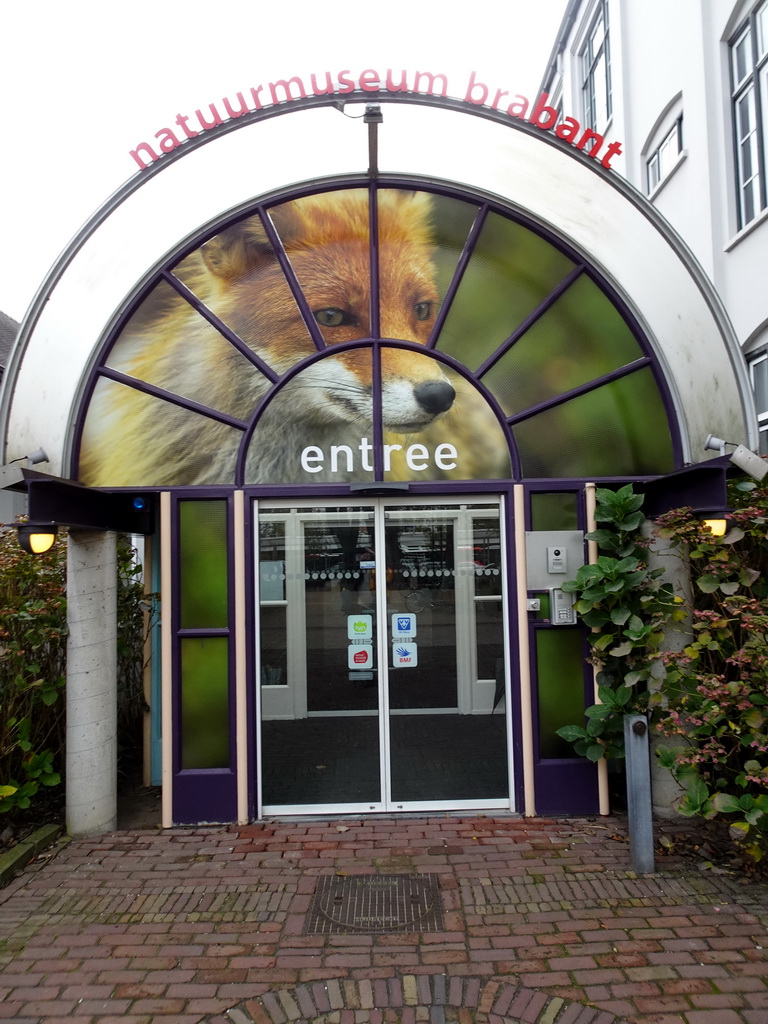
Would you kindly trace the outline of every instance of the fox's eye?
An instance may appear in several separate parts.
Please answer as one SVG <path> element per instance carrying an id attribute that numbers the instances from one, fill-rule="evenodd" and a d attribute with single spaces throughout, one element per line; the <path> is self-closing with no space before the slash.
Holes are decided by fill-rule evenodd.
<path id="1" fill-rule="evenodd" d="M 417 320 L 427 320 L 431 318 L 432 314 L 432 302 L 427 301 L 416 303 L 414 309 Z"/>
<path id="2" fill-rule="evenodd" d="M 353 317 L 346 311 L 340 308 L 331 307 L 313 311 L 316 320 L 321 326 L 330 327 L 336 327 L 353 324 Z"/>

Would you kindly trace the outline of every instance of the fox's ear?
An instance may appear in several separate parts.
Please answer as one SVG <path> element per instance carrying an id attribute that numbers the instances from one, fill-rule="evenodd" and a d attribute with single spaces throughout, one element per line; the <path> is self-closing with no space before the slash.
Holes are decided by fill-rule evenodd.
<path id="1" fill-rule="evenodd" d="M 257 268 L 265 262 L 274 260 L 274 254 L 260 219 L 257 215 L 227 228 L 205 243 L 200 250 L 205 264 L 209 271 L 216 276 L 228 279 L 239 277 Z"/>

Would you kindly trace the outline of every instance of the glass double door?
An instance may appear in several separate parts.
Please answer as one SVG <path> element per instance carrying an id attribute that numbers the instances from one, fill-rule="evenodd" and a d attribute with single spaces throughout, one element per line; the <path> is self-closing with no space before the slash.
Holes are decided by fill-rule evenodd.
<path id="1" fill-rule="evenodd" d="M 507 705 L 504 558 L 499 501 L 420 504 L 373 500 L 327 507 L 258 503 L 258 614 L 257 669 L 260 686 L 259 799 L 261 813 L 349 812 L 510 806 Z"/>

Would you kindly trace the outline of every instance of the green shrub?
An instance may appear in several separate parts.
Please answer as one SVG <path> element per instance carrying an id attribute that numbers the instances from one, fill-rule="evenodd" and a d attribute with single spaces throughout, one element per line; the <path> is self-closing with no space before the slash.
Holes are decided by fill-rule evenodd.
<path id="1" fill-rule="evenodd" d="M 589 628 L 593 663 L 597 666 L 600 702 L 585 710 L 586 721 L 557 730 L 578 752 L 594 760 L 623 754 L 623 715 L 648 712 L 657 731 L 676 742 L 658 749 L 659 762 L 681 783 L 680 814 L 708 818 L 726 814 L 734 842 L 756 863 L 768 853 L 768 536 L 768 489 L 742 480 L 730 488 L 730 530 L 718 538 L 686 507 L 658 518 L 656 531 L 687 557 L 693 584 L 693 606 L 686 609 L 663 579 L 663 570 L 649 570 L 640 533 L 642 498 L 628 485 L 617 491 L 597 490 L 599 529 L 589 536 L 603 552 L 595 565 L 586 566 L 562 588 L 576 595 L 576 610 Z M 691 622 L 691 641 L 680 651 L 663 650 L 665 628 L 685 618 Z"/>
<path id="2" fill-rule="evenodd" d="M 595 518 L 600 527 L 586 538 L 595 541 L 601 553 L 595 564 L 585 565 L 578 570 L 575 580 L 563 582 L 562 590 L 575 594 L 575 608 L 581 620 L 590 630 L 591 661 L 598 670 L 597 679 L 600 702 L 586 709 L 586 724 L 577 723 L 557 729 L 559 735 L 574 744 L 576 752 L 594 761 L 624 756 L 623 718 L 625 714 L 645 712 L 648 702 L 648 690 L 666 673 L 661 650 L 666 625 L 673 619 L 684 616 L 680 599 L 675 596 L 671 586 L 663 581 L 663 569 L 649 569 L 647 558 L 648 541 L 641 537 L 643 496 L 635 494 L 630 484 L 616 491 L 600 488 L 596 492 L 597 506 Z"/>
<path id="3" fill-rule="evenodd" d="M 66 538 L 62 536 L 47 554 L 28 555 L 19 546 L 15 528 L 0 529 L 0 813 L 28 811 L 42 787 L 55 787 L 60 784 L 65 750 L 65 702 L 67 626 L 66 615 Z M 140 579 L 141 566 L 136 563 L 131 545 L 126 537 L 118 537 L 118 572 L 117 621 L 119 766 L 124 770 L 131 770 L 141 749 L 141 733 L 144 710 L 143 675 L 144 616 L 141 607 L 143 589 Z"/>
<path id="4" fill-rule="evenodd" d="M 66 546 L 60 542 L 43 555 L 31 555 L 20 549 L 15 528 L 0 529 L 0 812 L 28 809 L 40 786 L 57 786 L 61 778 L 55 767 L 64 744 L 64 691 L 66 668 Z"/>

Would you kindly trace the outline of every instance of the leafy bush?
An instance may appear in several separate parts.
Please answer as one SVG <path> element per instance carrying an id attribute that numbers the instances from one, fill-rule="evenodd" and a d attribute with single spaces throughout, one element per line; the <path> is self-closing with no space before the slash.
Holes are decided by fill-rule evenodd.
<path id="1" fill-rule="evenodd" d="M 760 861 L 768 851 L 768 658 L 768 543 L 768 489 L 743 481 L 731 488 L 730 530 L 724 537 L 716 537 L 684 508 L 659 519 L 659 533 L 687 549 L 695 590 L 691 641 L 682 651 L 665 654 L 666 676 L 663 689 L 651 698 L 657 729 L 665 736 L 677 738 L 677 746 L 659 749 L 660 762 L 671 771 L 685 791 L 677 809 L 682 815 L 709 818 L 722 814 L 729 816 L 731 836 L 754 861 Z"/>
<path id="2" fill-rule="evenodd" d="M 62 538 L 47 554 L 30 555 L 19 547 L 15 528 L 0 529 L 0 813 L 28 811 L 41 788 L 60 785 L 65 743 L 65 703 L 67 624 L 66 617 L 66 541 Z M 141 567 L 135 562 L 133 550 L 127 538 L 118 537 L 118 606 L 117 621 L 119 758 L 122 765 L 131 764 L 141 747 L 141 725 L 145 707 L 142 688 L 144 623 L 140 604 L 144 591 L 139 578 Z"/>
<path id="3" fill-rule="evenodd" d="M 671 619 L 684 617 L 680 599 L 675 596 L 670 585 L 662 581 L 663 569 L 651 569 L 648 565 L 647 541 L 641 536 L 643 496 L 635 494 L 630 484 L 617 491 L 599 488 L 596 492 L 597 506 L 595 518 L 600 527 L 586 537 L 596 542 L 601 553 L 595 564 L 580 567 L 575 580 L 563 582 L 562 589 L 576 596 L 575 608 L 582 621 L 590 628 L 591 661 L 598 669 L 597 679 L 600 702 L 586 709 L 587 724 L 568 725 L 557 730 L 559 735 L 574 744 L 576 752 L 596 761 L 603 757 L 614 758 L 624 756 L 623 715 L 645 711 L 647 706 L 649 685 L 662 678 L 666 672 L 661 650 L 665 627 Z"/>
<path id="4" fill-rule="evenodd" d="M 64 691 L 66 668 L 66 546 L 60 543 L 43 555 L 30 555 L 20 549 L 15 529 L 2 529 L 0 533 L 0 812 L 28 809 L 40 786 L 56 786 L 61 780 L 55 765 L 64 742 Z"/>
<path id="5" fill-rule="evenodd" d="M 586 724 L 569 725 L 557 731 L 590 760 L 623 755 L 623 715 L 648 712 L 657 731 L 676 743 L 658 749 L 659 762 L 670 771 L 682 787 L 678 810 L 684 816 L 729 816 L 732 838 L 755 863 L 768 853 L 768 490 L 743 480 L 731 486 L 728 534 L 718 538 L 687 508 L 668 513 L 657 521 L 657 533 L 688 557 L 693 586 L 693 606 L 686 609 L 663 578 L 663 570 L 648 568 L 644 541 L 640 537 L 642 498 L 628 485 L 615 492 L 603 489 L 597 491 L 599 529 L 589 536 L 604 553 L 594 566 L 586 566 L 562 588 L 577 595 L 576 610 L 591 631 L 592 662 L 597 665 L 600 703 L 586 709 Z M 686 618 L 691 622 L 691 641 L 680 651 L 663 651 L 665 628 Z"/>

